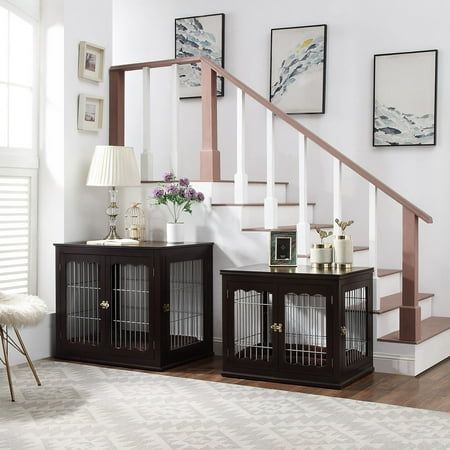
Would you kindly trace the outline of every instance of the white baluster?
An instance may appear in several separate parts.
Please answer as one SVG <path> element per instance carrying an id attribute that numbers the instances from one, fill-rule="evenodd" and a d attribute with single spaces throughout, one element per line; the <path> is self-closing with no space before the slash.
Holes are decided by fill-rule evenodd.
<path id="1" fill-rule="evenodd" d="M 378 289 L 378 276 L 377 271 L 378 267 L 377 262 L 378 258 L 377 253 L 377 202 L 378 192 L 377 188 L 373 185 L 369 183 L 369 265 L 374 268 L 373 296 L 374 302 L 374 309 L 380 309 L 380 301 Z"/>
<path id="2" fill-rule="evenodd" d="M 333 226 L 333 231 L 335 235 L 340 234 L 340 229 L 336 223 L 334 222 L 336 218 L 343 221 L 342 212 L 342 163 L 338 159 L 334 158 L 333 163 Z"/>
<path id="3" fill-rule="evenodd" d="M 267 184 L 266 197 L 264 201 L 264 227 L 267 229 L 276 228 L 278 224 L 277 221 L 277 215 L 278 203 L 275 194 L 275 164 L 274 151 L 273 128 L 273 123 L 274 121 L 272 112 L 269 110 L 266 111 L 266 137 L 267 169 Z"/>
<path id="4" fill-rule="evenodd" d="M 173 173 L 180 177 L 179 144 L 178 140 L 179 138 L 179 86 L 178 65 L 174 64 L 172 67 L 172 137 L 171 160 L 171 166 Z"/>
<path id="5" fill-rule="evenodd" d="M 142 68 L 143 78 L 143 149 L 141 156 L 141 178 L 144 180 L 153 180 L 153 155 L 151 149 L 151 110 L 150 77 L 150 68 Z"/>
<path id="6" fill-rule="evenodd" d="M 248 199 L 248 177 L 246 173 L 245 148 L 245 95 L 241 89 L 237 88 L 237 147 L 237 171 L 234 177 L 234 199 L 235 203 L 247 203 Z"/>
<path id="7" fill-rule="evenodd" d="M 302 260 L 305 262 L 310 253 L 310 226 L 308 214 L 307 183 L 307 137 L 299 133 L 299 154 L 298 158 L 299 164 L 299 215 L 297 227 L 297 252 Z"/>

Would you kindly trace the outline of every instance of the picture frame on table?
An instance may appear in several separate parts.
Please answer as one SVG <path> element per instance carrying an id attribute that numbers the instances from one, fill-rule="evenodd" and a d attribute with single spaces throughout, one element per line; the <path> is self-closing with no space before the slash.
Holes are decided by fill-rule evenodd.
<path id="1" fill-rule="evenodd" d="M 225 14 L 221 13 L 212 14 L 178 18 L 175 19 L 175 58 L 202 56 L 210 58 L 213 62 L 221 67 L 224 67 L 225 48 Z M 197 98 L 201 98 L 201 64 L 184 64 L 177 67 L 179 82 L 179 91 L 180 99 Z M 224 78 L 218 75 L 217 80 L 217 97 L 224 96 Z"/>
<path id="2" fill-rule="evenodd" d="M 327 38 L 327 24 L 319 25 L 313 25 L 271 29 L 270 62 L 270 84 L 269 97 L 271 102 L 288 114 L 325 114 L 326 82 Z"/>
<path id="3" fill-rule="evenodd" d="M 78 130 L 83 131 L 98 131 L 102 128 L 103 124 L 103 113 L 104 101 L 103 97 L 99 97 L 81 94 L 80 94 L 78 98 Z"/>
<path id="4" fill-rule="evenodd" d="M 104 75 L 104 63 L 105 51 L 104 47 L 84 41 L 79 42 L 78 74 L 79 78 L 96 82 L 102 82 Z"/>
<path id="5" fill-rule="evenodd" d="M 438 62 L 438 49 L 417 51 L 379 54 L 374 55 L 373 92 L 373 128 L 372 143 L 374 147 L 409 146 L 429 146 L 436 145 L 437 84 Z"/>
<path id="6" fill-rule="evenodd" d="M 290 267 L 297 266 L 297 256 L 296 231 L 270 231 L 270 259 L 269 266 L 285 266 Z"/>

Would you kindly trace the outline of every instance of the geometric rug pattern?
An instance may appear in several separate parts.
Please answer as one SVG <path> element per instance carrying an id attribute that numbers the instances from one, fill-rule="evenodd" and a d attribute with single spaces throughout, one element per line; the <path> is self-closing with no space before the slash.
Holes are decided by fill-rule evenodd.
<path id="1" fill-rule="evenodd" d="M 28 367 L 24 365 L 13 367 L 16 402 L 11 404 L 4 370 L 0 370 L 0 449 L 179 449 L 357 449 L 362 448 L 403 449 L 450 449 L 450 413 L 432 411 L 292 392 L 181 378 L 156 374 L 46 360 L 35 363 L 43 385 L 37 388 Z"/>

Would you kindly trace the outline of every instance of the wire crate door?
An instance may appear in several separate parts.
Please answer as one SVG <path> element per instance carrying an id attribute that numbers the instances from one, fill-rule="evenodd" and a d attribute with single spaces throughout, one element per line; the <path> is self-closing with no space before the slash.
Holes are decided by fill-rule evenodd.
<path id="1" fill-rule="evenodd" d="M 283 328 L 280 332 L 279 366 L 290 371 L 309 373 L 316 373 L 325 375 L 332 371 L 333 365 L 332 334 L 332 298 L 329 292 L 321 288 L 303 287 L 299 290 L 298 286 L 291 289 L 287 288 L 280 290 L 280 303 Z"/>
<path id="2" fill-rule="evenodd" d="M 111 296 L 108 308 L 110 316 L 109 341 L 112 348 L 116 353 L 137 352 L 150 359 L 154 357 L 155 347 L 153 339 L 154 309 L 153 301 L 154 297 L 153 266 L 149 258 L 141 258 L 111 257 L 109 267 L 109 277 L 111 289 Z"/>
<path id="3" fill-rule="evenodd" d="M 270 287 L 265 286 L 258 283 L 254 286 L 249 284 L 229 283 L 227 287 L 225 296 L 226 320 L 223 327 L 230 327 L 223 332 L 227 337 L 225 353 L 224 357 L 234 365 L 238 366 L 267 367 L 274 367 L 276 363 L 276 341 L 278 324 L 274 313 L 274 303 L 275 297 Z"/>
<path id="4" fill-rule="evenodd" d="M 58 324 L 60 344 L 69 345 L 73 348 L 79 346 L 94 349 L 102 346 L 105 342 L 104 324 L 105 316 L 100 306 L 105 296 L 104 285 L 104 258 L 100 256 L 86 255 L 73 255 L 67 254 L 62 258 L 60 267 L 62 283 L 60 294 L 63 300 L 60 304 L 62 311 L 57 316 Z"/>

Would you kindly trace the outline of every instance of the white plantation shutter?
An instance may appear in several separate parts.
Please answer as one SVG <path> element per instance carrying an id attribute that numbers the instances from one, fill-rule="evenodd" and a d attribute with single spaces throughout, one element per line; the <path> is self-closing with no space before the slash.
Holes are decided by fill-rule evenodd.
<path id="1" fill-rule="evenodd" d="M 11 293 L 29 293 L 32 289 L 32 281 L 30 277 L 32 262 L 31 232 L 32 222 L 31 194 L 32 180 L 31 176 L 8 176 L 0 175 L 0 291 L 5 291 Z"/>

